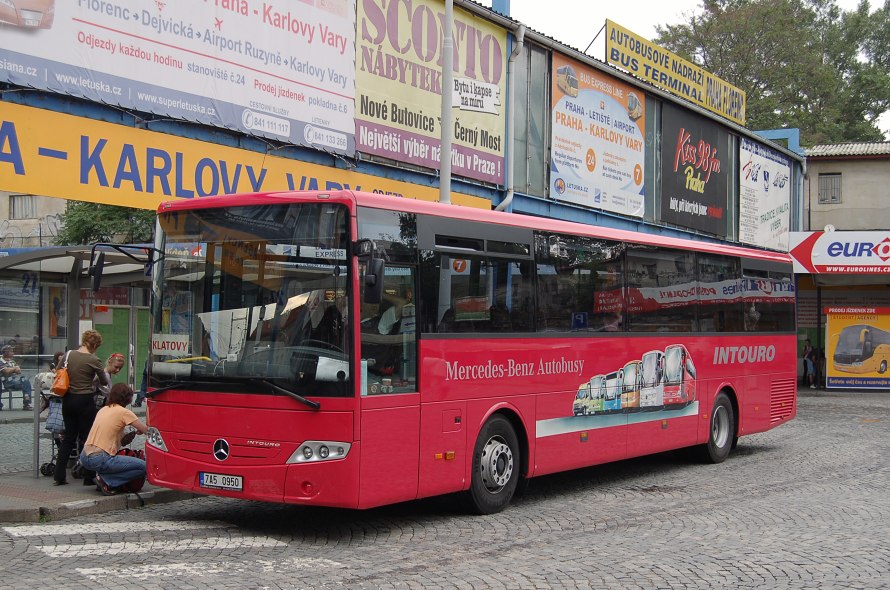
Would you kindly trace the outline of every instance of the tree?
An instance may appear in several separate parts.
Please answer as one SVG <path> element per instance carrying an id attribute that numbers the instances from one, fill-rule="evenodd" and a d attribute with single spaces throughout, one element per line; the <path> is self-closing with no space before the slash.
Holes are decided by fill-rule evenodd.
<path id="1" fill-rule="evenodd" d="M 56 240 L 56 245 L 85 245 L 101 242 L 145 243 L 153 241 L 156 214 L 154 211 L 86 202 L 68 201 L 60 230 Z"/>
<path id="2" fill-rule="evenodd" d="M 883 140 L 883 135 L 877 126 L 878 117 L 890 108 L 890 53 L 890 0 L 881 9 L 870 15 L 868 0 L 863 0 L 855 11 L 844 12 L 831 0 L 703 0 L 699 12 L 688 15 L 685 23 L 657 28 L 657 42 L 745 91 L 747 100 L 747 127 L 753 129 L 800 128 L 803 143 L 809 145 L 826 142 Z"/>

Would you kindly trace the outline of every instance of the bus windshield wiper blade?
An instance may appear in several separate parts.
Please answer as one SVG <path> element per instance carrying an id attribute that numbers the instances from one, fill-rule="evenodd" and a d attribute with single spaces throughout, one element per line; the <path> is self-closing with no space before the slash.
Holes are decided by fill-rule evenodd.
<path id="1" fill-rule="evenodd" d="M 320 403 L 306 398 L 299 394 L 291 390 L 282 387 L 269 380 L 263 379 L 256 379 L 256 381 L 264 384 L 276 391 L 286 395 L 313 409 L 320 409 L 321 405 Z"/>
<path id="2" fill-rule="evenodd" d="M 152 398 L 159 394 L 172 389 L 192 384 L 192 382 L 174 382 L 172 384 L 146 391 L 145 397 Z"/>
<path id="3" fill-rule="evenodd" d="M 291 390 L 282 387 L 267 379 L 251 378 L 250 381 L 254 381 L 260 383 L 269 387 L 275 391 L 286 395 L 313 409 L 320 409 L 321 405 L 320 403 L 306 398 L 299 394 Z M 181 387 L 190 386 L 200 383 L 214 383 L 219 381 L 180 381 L 148 391 L 145 397 L 152 398 L 159 394 L 172 389 Z"/>

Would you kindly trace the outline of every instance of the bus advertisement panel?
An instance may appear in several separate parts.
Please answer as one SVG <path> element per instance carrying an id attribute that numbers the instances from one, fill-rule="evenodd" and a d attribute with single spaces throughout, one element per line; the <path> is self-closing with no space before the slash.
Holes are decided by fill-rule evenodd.
<path id="1" fill-rule="evenodd" d="M 645 97 L 640 92 L 612 77 L 554 52 L 553 56 L 552 107 L 552 151 L 550 196 L 554 199 L 641 218 L 644 212 L 645 129 Z"/>
<path id="2" fill-rule="evenodd" d="M 632 280 L 624 270 L 630 246 L 661 257 L 653 272 L 672 269 L 679 254 L 694 268 L 714 268 L 718 257 L 737 279 L 757 270 L 765 283 L 788 284 L 792 265 L 786 254 L 676 239 L 564 222 L 348 191 L 241 195 L 177 201 L 161 205 L 155 249 L 165 255 L 152 263 L 153 297 L 151 341 L 171 344 L 153 349 L 149 362 L 147 464 L 150 483 L 191 493 L 307 505 L 364 508 L 461 491 L 472 511 L 489 514 L 506 508 L 520 483 L 535 476 L 682 447 L 693 447 L 704 462 L 723 462 L 739 437 L 782 425 L 796 415 L 796 343 L 793 302 L 764 300 L 757 306 L 762 318 L 756 325 L 734 321 L 735 332 L 718 329 L 697 315 L 709 305 L 700 301 L 672 309 L 678 323 L 656 322 L 659 311 L 611 310 L 621 321 L 579 331 L 571 319 L 584 309 L 593 309 L 594 291 Z M 720 314 L 742 316 L 745 300 L 721 302 Z M 171 301 L 177 304 L 178 323 L 171 322 Z"/>
<path id="3" fill-rule="evenodd" d="M 869 308 L 835 307 L 825 308 L 827 341 L 826 352 L 826 383 L 828 388 L 884 389 L 890 386 L 890 374 L 887 369 L 890 364 L 890 308 L 873 307 Z"/>

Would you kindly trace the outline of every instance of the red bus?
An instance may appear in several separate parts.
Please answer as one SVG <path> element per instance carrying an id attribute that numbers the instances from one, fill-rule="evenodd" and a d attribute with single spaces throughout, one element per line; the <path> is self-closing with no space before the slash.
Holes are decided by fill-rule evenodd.
<path id="1" fill-rule="evenodd" d="M 359 509 L 461 491 L 474 511 L 489 514 L 503 509 L 531 477 L 682 447 L 696 447 L 705 461 L 723 462 L 740 436 L 767 430 L 792 419 L 796 414 L 794 292 L 790 257 L 784 254 L 359 192 L 279 192 L 164 202 L 159 209 L 156 250 L 164 254 L 152 263 L 152 337 L 149 370 L 147 461 L 151 484 L 188 492 L 276 502 Z M 593 399 L 591 378 L 618 372 L 627 366 L 640 367 L 640 400 L 619 408 L 574 403 L 580 392 Z M 691 404 L 669 405 L 670 350 L 680 345 L 692 371 L 683 373 L 695 382 Z M 624 384 L 617 377 L 611 386 L 620 407 Z M 618 332 L 600 329 L 618 314 Z M 757 308 L 757 322 L 746 321 L 746 314 Z M 656 383 L 648 375 L 651 363 L 657 366 Z"/>

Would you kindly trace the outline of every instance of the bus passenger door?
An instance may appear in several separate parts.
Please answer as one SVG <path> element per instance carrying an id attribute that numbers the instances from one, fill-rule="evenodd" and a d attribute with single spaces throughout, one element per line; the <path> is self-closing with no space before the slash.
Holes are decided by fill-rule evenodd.
<path id="1" fill-rule="evenodd" d="M 418 456 L 420 415 L 419 394 L 415 393 L 400 394 L 382 394 L 363 397 L 361 401 L 360 482 L 359 507 L 363 508 L 416 499 L 418 487 Z"/>
<path id="2" fill-rule="evenodd" d="M 379 303 L 361 303 L 360 352 L 362 358 L 360 441 L 360 483 L 359 506 L 363 508 L 414 499 L 418 493 L 420 410 L 420 397 L 417 391 L 417 347 L 414 297 L 414 268 L 387 265 L 384 277 L 383 300 Z"/>

